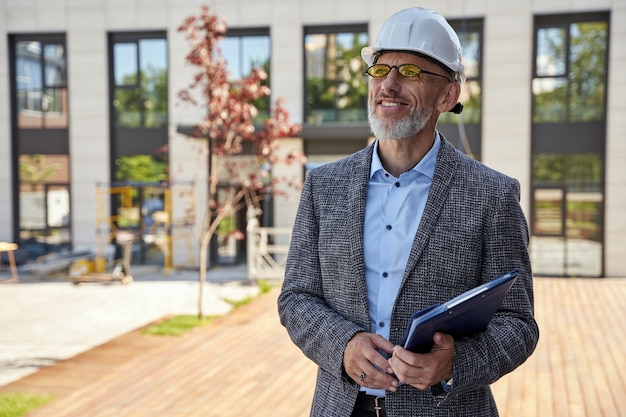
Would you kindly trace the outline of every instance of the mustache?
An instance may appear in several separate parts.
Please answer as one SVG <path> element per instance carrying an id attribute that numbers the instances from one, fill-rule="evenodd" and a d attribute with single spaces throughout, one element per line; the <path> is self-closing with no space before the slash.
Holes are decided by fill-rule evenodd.
<path id="1" fill-rule="evenodd" d="M 372 98 L 375 102 L 387 100 L 395 100 L 404 102 L 408 102 L 408 99 L 398 94 L 379 93 L 379 94 Z"/>

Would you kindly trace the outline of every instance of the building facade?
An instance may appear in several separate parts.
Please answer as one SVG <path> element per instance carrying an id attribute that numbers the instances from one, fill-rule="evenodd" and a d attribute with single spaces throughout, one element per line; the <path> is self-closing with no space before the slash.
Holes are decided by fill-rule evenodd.
<path id="1" fill-rule="evenodd" d="M 267 68 L 273 100 L 282 96 L 293 120 L 303 125 L 301 137 L 283 141 L 285 149 L 302 149 L 309 159 L 306 167 L 275 168 L 301 179 L 308 169 L 356 151 L 371 141 L 366 118 L 367 81 L 359 54 L 360 48 L 372 42 L 385 20 L 397 10 L 417 5 L 409 0 L 372 1 L 226 0 L 0 0 L 0 240 L 34 245 L 43 253 L 71 248 L 100 249 L 110 243 L 112 228 L 141 223 L 143 230 L 137 262 L 148 262 L 153 250 L 169 253 L 173 265 L 197 265 L 197 244 L 192 225 L 201 223 L 207 199 L 207 141 L 191 139 L 184 133 L 201 118 L 203 109 L 182 105 L 177 93 L 189 85 L 195 71 L 184 62 L 190 46 L 178 28 L 187 16 L 199 13 L 202 3 L 227 22 L 230 31 L 221 48 L 233 77 L 245 75 L 253 65 Z M 626 0 L 561 0 L 506 2 L 494 0 L 424 0 L 418 6 L 435 9 L 448 19 L 461 36 L 468 79 L 461 94 L 465 109 L 461 116 L 446 115 L 438 125 L 449 141 L 486 164 L 521 181 L 521 201 L 531 229 L 531 253 L 535 274 L 561 276 L 626 276 L 626 165 L 626 75 L 620 70 L 626 63 L 626 16 Z M 264 224 L 282 227 L 291 226 L 298 201 L 296 193 L 290 198 L 266 198 Z M 246 248 L 226 230 L 219 236 L 214 258 L 223 262 L 238 262 Z M 224 227 L 245 230 L 245 215 L 233 217 Z M 168 223 L 168 249 L 160 248 L 160 222 Z M 158 215 L 169 212 L 167 221 Z"/>

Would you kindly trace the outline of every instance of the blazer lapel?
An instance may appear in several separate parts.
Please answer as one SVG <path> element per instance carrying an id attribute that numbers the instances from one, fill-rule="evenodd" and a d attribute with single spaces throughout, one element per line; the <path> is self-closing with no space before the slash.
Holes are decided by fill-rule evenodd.
<path id="1" fill-rule="evenodd" d="M 348 200 L 348 213 L 350 213 L 348 220 L 348 230 L 349 234 L 347 237 L 350 241 L 350 263 L 355 284 L 359 291 L 357 292 L 363 296 L 361 305 L 364 306 L 363 315 L 369 320 L 367 297 L 367 289 L 365 275 L 364 253 L 363 240 L 363 230 L 367 192 L 373 148 L 373 144 L 358 154 L 354 161 L 352 169 L 347 174 L 350 182 Z"/>
<path id="2" fill-rule="evenodd" d="M 446 201 L 450 190 L 452 181 L 457 169 L 459 162 L 455 149 L 441 134 L 441 147 L 437 158 L 437 162 L 431 187 L 426 204 L 410 253 L 403 279 L 403 283 L 415 267 L 424 248 L 426 243 L 436 224 L 437 220 Z"/>

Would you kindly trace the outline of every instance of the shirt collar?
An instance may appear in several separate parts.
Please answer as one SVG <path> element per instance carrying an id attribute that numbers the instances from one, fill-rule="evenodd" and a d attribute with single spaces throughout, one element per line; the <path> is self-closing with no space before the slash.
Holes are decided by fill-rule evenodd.
<path id="1" fill-rule="evenodd" d="M 427 176 L 431 179 L 433 178 L 438 154 L 441 143 L 439 131 L 436 131 L 435 138 L 433 145 L 429 151 L 412 169 L 414 171 Z M 385 172 L 378 154 L 378 148 L 379 142 L 377 139 L 374 146 L 370 171 L 370 180 L 376 172 L 380 171 Z"/>

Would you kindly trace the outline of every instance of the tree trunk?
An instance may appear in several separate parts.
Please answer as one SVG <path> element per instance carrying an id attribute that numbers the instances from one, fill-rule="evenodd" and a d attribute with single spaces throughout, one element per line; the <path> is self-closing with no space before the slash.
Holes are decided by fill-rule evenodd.
<path id="1" fill-rule="evenodd" d="M 198 305 L 198 319 L 202 321 L 204 317 L 203 306 L 203 301 L 204 289 L 206 281 L 207 267 L 208 249 L 212 234 L 207 232 L 202 237 L 200 248 L 200 278 L 199 282 Z"/>
<path id="2" fill-rule="evenodd" d="M 200 258 L 198 309 L 198 315 L 199 319 L 203 319 L 203 300 L 204 288 L 206 281 L 208 259 L 208 251 L 212 236 L 216 233 L 220 224 L 225 217 L 236 212 L 239 208 L 240 201 L 244 198 L 245 190 L 242 189 L 226 203 L 222 211 L 217 214 L 213 220 L 212 216 L 213 212 L 209 209 L 207 212 L 203 229 L 200 236 Z"/>

